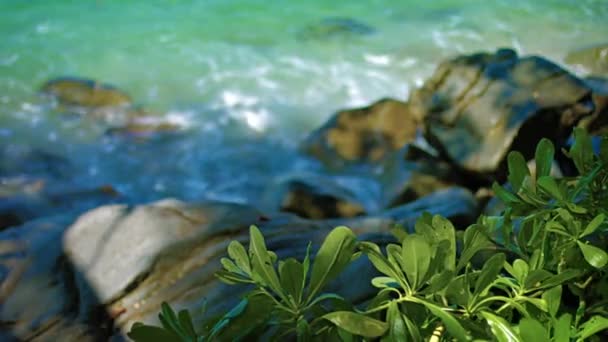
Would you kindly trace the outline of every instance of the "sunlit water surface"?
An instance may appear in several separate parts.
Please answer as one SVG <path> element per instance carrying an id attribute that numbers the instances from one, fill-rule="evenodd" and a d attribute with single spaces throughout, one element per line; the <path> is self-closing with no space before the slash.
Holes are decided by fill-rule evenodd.
<path id="1" fill-rule="evenodd" d="M 364 1 L 272 1 L 218 0 L 200 1 L 162 0 L 32 1 L 0 0 L 0 149 L 4 164 L 1 177 L 14 176 L 31 168 L 30 176 L 42 177 L 49 181 L 79 188 L 110 184 L 135 203 L 171 196 L 188 200 L 210 198 L 241 202 L 255 201 L 276 175 L 299 170 L 313 170 L 319 166 L 295 153 L 297 142 L 322 123 L 337 109 L 363 105 L 385 96 L 405 100 L 410 90 L 430 75 L 439 61 L 456 54 L 511 47 L 524 54 L 541 54 L 559 62 L 573 49 L 605 42 L 608 25 L 608 6 L 604 0 L 500 1 L 413 0 L 403 1 L 376 0 Z M 116 85 L 131 94 L 136 102 L 161 116 L 187 124 L 185 133 L 142 141 L 105 135 L 96 121 L 57 114 L 38 94 L 38 89 L 47 79 L 66 75 L 93 78 Z M 325 20 L 351 23 L 350 30 L 324 35 L 313 29 Z M 42 167 L 34 167 L 26 155 L 46 155 Z"/>

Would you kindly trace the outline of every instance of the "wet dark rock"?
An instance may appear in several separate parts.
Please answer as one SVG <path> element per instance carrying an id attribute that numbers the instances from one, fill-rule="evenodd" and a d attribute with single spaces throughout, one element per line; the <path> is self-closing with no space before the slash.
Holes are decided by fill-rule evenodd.
<path id="1" fill-rule="evenodd" d="M 131 99 L 129 95 L 115 87 L 95 80 L 75 77 L 61 77 L 49 81 L 42 86 L 41 91 L 45 94 L 55 97 L 60 104 L 68 106 L 77 106 L 90 108 L 111 107 L 125 107 L 131 105 Z"/>
<path id="2" fill-rule="evenodd" d="M 396 100 L 388 99 L 383 99 L 367 107 L 340 111 L 333 116 L 327 123 L 311 134 L 301 147 L 304 152 L 320 160 L 327 166 L 331 168 L 339 168 L 349 163 L 366 162 L 377 162 L 415 139 L 418 126 L 418 121 L 410 112 L 407 104 Z"/>
<path id="3" fill-rule="evenodd" d="M 453 167 L 446 162 L 432 155 L 413 144 L 409 144 L 383 163 L 381 171 L 376 176 L 382 188 L 381 208 L 388 208 L 411 202 L 419 198 L 449 187 L 459 183 L 462 184 L 466 181 L 455 171 Z"/>
<path id="4" fill-rule="evenodd" d="M 320 20 L 319 22 L 308 25 L 297 32 L 296 37 L 301 40 L 322 40 L 370 35 L 376 32 L 374 28 L 360 21 L 351 18 L 343 17 L 331 17 Z"/>
<path id="5" fill-rule="evenodd" d="M 432 214 L 440 214 L 449 219 L 457 228 L 464 229 L 469 225 L 475 221 L 479 214 L 479 205 L 475 195 L 468 190 L 460 187 L 450 187 L 420 198 L 410 203 L 389 209 L 381 213 L 380 216 L 390 218 L 411 231 L 421 212 L 428 212 Z"/>
<path id="6" fill-rule="evenodd" d="M 565 62 L 569 64 L 583 67 L 592 74 L 599 75 L 608 75 L 608 44 L 601 44 L 594 46 L 580 49 L 569 53 L 565 58 Z"/>
<path id="7" fill-rule="evenodd" d="M 608 78 L 593 77 L 585 79 L 586 84 L 593 90 L 592 100 L 595 108 L 591 115 L 581 120 L 579 126 L 583 127 L 590 133 L 594 135 L 599 135 L 608 133 Z"/>
<path id="8" fill-rule="evenodd" d="M 426 136 L 430 143 L 446 158 L 465 171 L 493 174 L 504 169 L 504 158 L 509 150 L 520 150 L 527 158 L 531 157 L 538 141 L 543 137 L 549 138 L 558 146 L 562 146 L 574 125 L 583 117 L 589 115 L 593 110 L 590 88 L 581 80 L 546 59 L 536 56 L 518 57 L 513 50 L 503 49 L 493 53 L 481 53 L 457 57 L 441 64 L 423 87 L 412 94 L 410 104 L 412 112 L 425 119 Z"/>
<path id="9" fill-rule="evenodd" d="M 335 182 L 331 177 L 311 174 L 288 177 L 273 185 L 267 192 L 265 196 L 266 208 L 270 211 L 281 211 L 293 213 L 303 218 L 318 219 L 359 216 L 365 214 L 366 210 L 357 197 L 357 194 L 342 186 Z"/>

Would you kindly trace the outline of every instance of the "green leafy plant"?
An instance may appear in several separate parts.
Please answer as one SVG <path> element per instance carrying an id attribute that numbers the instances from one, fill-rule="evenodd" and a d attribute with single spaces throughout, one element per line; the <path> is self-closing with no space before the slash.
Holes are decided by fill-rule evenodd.
<path id="1" fill-rule="evenodd" d="M 256 227 L 251 227 L 249 250 L 235 240 L 229 244 L 227 257 L 222 259 L 223 270 L 216 274 L 225 283 L 250 286 L 251 290 L 235 308 L 219 319 L 212 320 L 212 328 L 196 332 L 187 312 L 175 313 L 165 304 L 160 315 L 161 327 L 134 324 L 129 336 L 137 341 L 153 341 L 152 335 L 184 341 L 236 340 L 243 339 L 318 341 L 452 341 L 599 341 L 601 332 L 608 327 L 607 231 L 608 226 L 608 136 L 601 140 L 599 155 L 592 152 L 591 139 L 582 129 L 574 132 L 575 142 L 567 153 L 581 175 L 574 177 L 554 178 L 550 174 L 556 148 L 545 138 L 538 144 L 535 156 L 535 172 L 531 172 L 523 156 L 515 151 L 508 155 L 508 185 L 493 184 L 494 193 L 507 205 L 501 216 L 482 216 L 463 232 L 457 232 L 447 219 L 425 213 L 417 221 L 411 234 L 400 228 L 392 231 L 396 242 L 381 246 L 369 241 L 358 241 L 350 228 L 338 227 L 330 232 L 312 259 L 309 246 L 302 262 L 291 258 L 280 260 L 274 252 L 267 250 L 263 235 Z M 349 303 L 338 294 L 325 292 L 326 285 L 338 276 L 358 255 L 365 255 L 378 273 L 370 282 L 377 291 L 372 299 L 364 303 Z"/>

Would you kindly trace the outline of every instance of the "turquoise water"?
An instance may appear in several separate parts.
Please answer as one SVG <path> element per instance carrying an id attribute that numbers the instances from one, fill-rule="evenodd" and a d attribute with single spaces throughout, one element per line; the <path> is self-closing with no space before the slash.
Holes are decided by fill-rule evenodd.
<path id="1" fill-rule="evenodd" d="M 4 159 L 39 151 L 64 159 L 68 171 L 60 175 L 35 175 L 77 187 L 110 183 L 134 201 L 174 196 L 187 199 L 218 198 L 236 201 L 251 201 L 261 194 L 274 175 L 289 171 L 314 170 L 319 166 L 296 155 L 293 150 L 298 140 L 325 121 L 336 109 L 362 105 L 386 96 L 405 100 L 410 90 L 429 76 L 438 62 L 452 55 L 509 46 L 524 54 L 541 54 L 559 62 L 573 49 L 605 42 L 608 25 L 608 3 L 604 0 L 486 1 L 426 0 L 396 1 L 268 1 L 220 0 L 198 1 L 166 0 L 128 1 L 121 0 L 71 1 L 65 0 L 43 1 L 0 0 L 0 142 Z M 130 93 L 136 102 L 163 117 L 179 121 L 189 127 L 184 134 L 141 142 L 102 135 L 104 128 L 94 121 L 58 115 L 36 94 L 41 84 L 50 78 L 67 75 L 93 78 L 110 83 Z M 323 32 L 323 23 L 340 22 L 342 31 Z"/>

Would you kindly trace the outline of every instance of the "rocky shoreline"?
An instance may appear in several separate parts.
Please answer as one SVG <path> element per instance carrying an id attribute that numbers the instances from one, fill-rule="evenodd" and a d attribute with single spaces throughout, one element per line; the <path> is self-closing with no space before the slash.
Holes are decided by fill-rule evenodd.
<path id="1" fill-rule="evenodd" d="M 566 146 L 573 127 L 584 126 L 592 135 L 608 132 L 608 80 L 598 77 L 583 79 L 540 56 L 518 56 L 514 50 L 502 49 L 495 52 L 459 56 L 441 63 L 431 77 L 404 102 L 385 98 L 365 107 L 340 111 L 302 142 L 299 151 L 322 164 L 322 172 L 281 175 L 259 202 L 246 205 L 216 202 L 188 203 L 172 199 L 142 205 L 101 204 L 119 201 L 121 196 L 109 185 L 80 190 L 76 196 L 52 197 L 53 192 L 28 178 L 2 186 L 0 249 L 0 315 L 2 340 L 105 340 L 111 337 L 120 341 L 135 321 L 155 322 L 161 301 L 168 301 L 175 309 L 189 308 L 198 322 L 197 310 L 206 299 L 209 313 L 220 313 L 238 301 L 239 293 L 219 282 L 214 276 L 230 240 L 246 241 L 248 227 L 255 223 L 263 232 L 269 247 L 282 257 L 302 257 L 309 240 L 318 245 L 332 227 L 346 224 L 361 236 L 381 244 L 390 241 L 389 231 L 397 224 L 410 230 L 416 218 L 426 211 L 450 218 L 459 229 L 467 226 L 482 212 L 497 212 L 489 187 L 493 181 L 506 182 L 506 154 L 517 149 L 529 161 L 540 138 L 550 138 L 557 149 Z M 100 116 L 118 125 L 112 129 L 120 134 L 142 133 L 136 122 L 147 122 L 126 94 L 117 89 L 86 80 L 62 79 L 49 82 L 42 88 L 58 105 L 78 107 L 86 115 Z M 334 285 L 335 291 L 356 302 L 364 301 L 372 292 L 368 284 L 353 281 L 373 271 L 367 264 L 356 263 Z M 80 215 L 56 215 L 72 201 L 91 201 L 97 208 Z M 180 129 L 158 121 L 142 130 L 149 134 L 175 134 Z M 557 173 L 571 175 L 574 169 L 564 157 L 555 167 Z M 119 118 L 107 116 L 118 108 Z"/>

